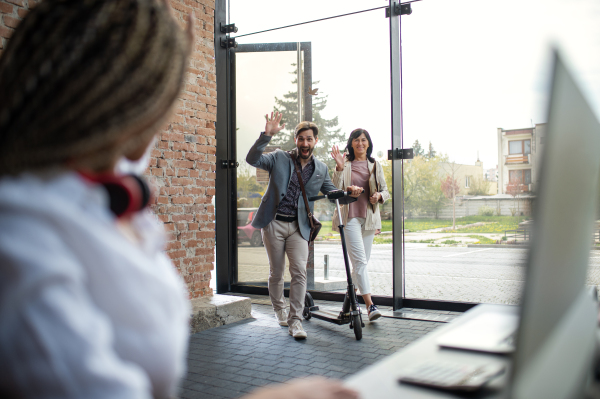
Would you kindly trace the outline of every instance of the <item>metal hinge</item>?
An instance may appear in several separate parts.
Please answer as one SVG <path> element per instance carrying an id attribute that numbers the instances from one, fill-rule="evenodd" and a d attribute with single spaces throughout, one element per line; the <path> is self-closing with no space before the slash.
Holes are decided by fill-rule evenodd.
<path id="1" fill-rule="evenodd" d="M 233 38 L 221 38 L 220 40 L 220 44 L 222 48 L 227 48 L 225 49 L 232 48 L 237 48 L 238 44 Z"/>
<path id="2" fill-rule="evenodd" d="M 239 162 L 237 162 L 234 160 L 221 160 L 221 167 L 222 169 L 235 168 L 239 166 Z"/>
<path id="3" fill-rule="evenodd" d="M 223 23 L 220 23 L 220 31 L 223 33 L 235 33 L 239 30 L 238 29 L 235 25 L 236 24 L 229 24 L 223 25 Z"/>
<path id="4" fill-rule="evenodd" d="M 411 3 L 402 4 L 396 3 L 395 2 L 393 6 L 394 8 L 394 15 L 410 15 L 412 12 Z M 386 8 L 386 18 L 390 17 L 390 7 Z"/>
<path id="5" fill-rule="evenodd" d="M 388 150 L 388 160 L 414 159 L 413 148 L 408 148 L 406 149 L 400 149 Z"/>

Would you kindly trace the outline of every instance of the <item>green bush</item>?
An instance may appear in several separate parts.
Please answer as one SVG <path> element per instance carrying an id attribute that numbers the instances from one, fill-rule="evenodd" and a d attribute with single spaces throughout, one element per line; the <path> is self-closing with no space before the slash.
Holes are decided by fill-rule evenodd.
<path id="1" fill-rule="evenodd" d="M 478 213 L 481 216 L 493 216 L 495 211 L 495 209 L 487 206 L 483 206 L 479 208 Z"/>

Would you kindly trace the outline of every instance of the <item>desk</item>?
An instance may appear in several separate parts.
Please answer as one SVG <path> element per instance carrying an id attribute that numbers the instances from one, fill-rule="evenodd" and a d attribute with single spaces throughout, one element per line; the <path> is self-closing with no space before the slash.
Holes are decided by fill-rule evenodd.
<path id="1" fill-rule="evenodd" d="M 451 361 L 462 361 L 474 364 L 492 362 L 510 366 L 510 356 L 480 353 L 476 352 L 452 349 L 438 348 L 437 341 L 439 336 L 467 322 L 479 314 L 492 311 L 496 312 L 517 313 L 519 309 L 515 306 L 501 305 L 484 305 L 476 306 L 452 322 L 432 332 L 394 354 L 372 365 L 348 379 L 345 385 L 359 391 L 362 399 L 383 399 L 392 398 L 396 399 L 413 398 L 423 399 L 456 398 L 502 398 L 506 396 L 505 389 L 509 374 L 508 369 L 500 376 L 491 381 L 481 390 L 476 393 L 456 393 L 398 383 L 397 379 L 401 374 L 400 370 L 417 362 L 435 359 Z"/>

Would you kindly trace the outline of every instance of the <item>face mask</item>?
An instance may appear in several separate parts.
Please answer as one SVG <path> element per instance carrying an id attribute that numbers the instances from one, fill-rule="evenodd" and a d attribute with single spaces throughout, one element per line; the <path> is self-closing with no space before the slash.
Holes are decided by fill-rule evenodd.
<path id="1" fill-rule="evenodd" d="M 155 137 L 151 142 L 145 151 L 143 156 L 139 159 L 135 161 L 130 160 L 123 156 L 117 163 L 115 170 L 115 174 L 120 175 L 133 174 L 139 176 L 141 176 L 147 168 L 149 164 L 150 156 L 151 152 L 155 145 L 157 138 Z"/>

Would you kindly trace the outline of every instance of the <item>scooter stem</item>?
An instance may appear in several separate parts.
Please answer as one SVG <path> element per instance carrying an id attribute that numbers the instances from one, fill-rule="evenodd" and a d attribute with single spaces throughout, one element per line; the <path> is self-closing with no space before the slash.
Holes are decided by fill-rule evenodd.
<path id="1" fill-rule="evenodd" d="M 351 308 L 353 311 L 357 310 L 357 305 L 356 296 L 354 292 L 354 285 L 352 280 L 348 257 L 344 232 L 344 226 L 342 222 L 342 217 L 339 204 L 339 200 L 336 198 L 336 204 L 338 212 L 339 220 L 340 224 L 339 225 L 340 236 L 342 244 L 344 260 L 347 278 L 348 286 L 348 295 L 350 300 Z"/>

